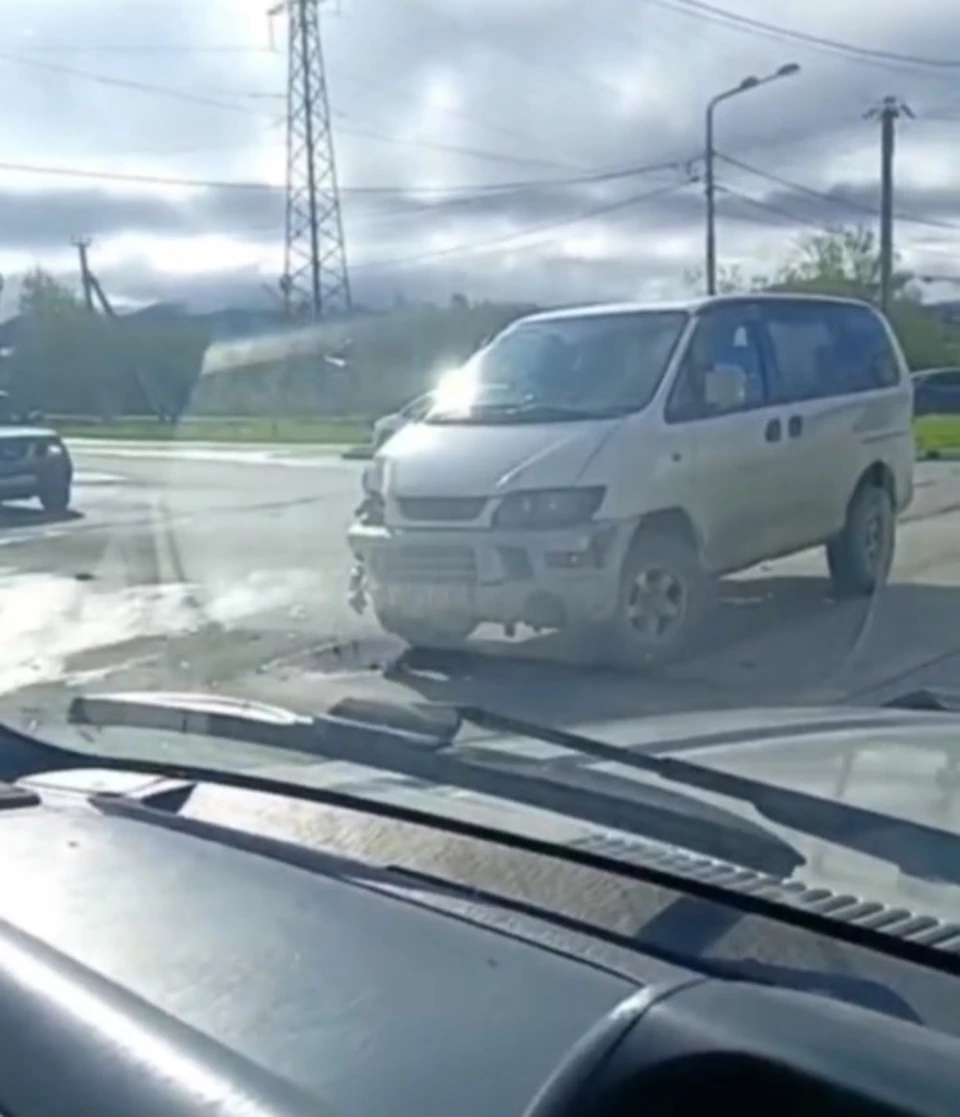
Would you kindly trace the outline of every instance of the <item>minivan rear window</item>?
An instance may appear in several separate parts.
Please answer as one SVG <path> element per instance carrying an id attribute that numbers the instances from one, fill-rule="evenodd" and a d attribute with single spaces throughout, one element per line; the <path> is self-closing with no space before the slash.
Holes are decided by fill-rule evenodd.
<path id="1" fill-rule="evenodd" d="M 475 421 L 557 421 L 638 410 L 649 402 L 660 383 L 689 317 L 687 312 L 670 310 L 591 314 L 524 321 L 506 330 L 463 366 L 440 381 L 428 422 Z"/>

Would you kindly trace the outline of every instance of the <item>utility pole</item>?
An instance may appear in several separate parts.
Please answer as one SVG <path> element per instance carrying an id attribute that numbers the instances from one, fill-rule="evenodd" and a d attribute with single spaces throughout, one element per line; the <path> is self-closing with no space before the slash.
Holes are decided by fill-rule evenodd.
<path id="1" fill-rule="evenodd" d="M 287 163 L 284 273 L 280 284 L 288 317 L 299 317 L 305 313 L 315 321 L 351 310 L 351 298 L 320 26 L 320 6 L 326 0 L 283 0 L 269 11 L 271 16 L 286 11 L 288 18 Z"/>
<path id="2" fill-rule="evenodd" d="M 99 304 L 103 316 L 114 321 L 118 319 L 117 313 L 96 275 L 90 267 L 88 253 L 92 243 L 89 238 L 79 237 L 72 242 L 78 251 L 82 284 L 86 309 L 92 314 L 96 313 L 95 301 Z M 159 398 L 153 382 L 143 373 L 138 364 L 134 364 L 131 369 L 132 376 L 138 383 L 148 404 L 157 418 L 162 422 L 168 418 L 167 411 Z"/>
<path id="3" fill-rule="evenodd" d="M 78 250 L 81 280 L 85 304 L 88 311 L 94 311 L 93 292 L 93 286 L 89 264 L 88 252 L 91 242 L 89 238 L 78 237 L 72 243 Z"/>
<path id="4" fill-rule="evenodd" d="M 762 77 L 751 75 L 743 79 L 738 85 L 720 92 L 708 101 L 705 112 L 705 166 L 704 181 L 706 208 L 706 242 L 705 265 L 707 294 L 713 296 L 716 292 L 717 281 L 716 242 L 716 208 L 714 114 L 718 105 L 734 97 L 781 79 L 800 73 L 800 66 L 794 62 L 781 65 L 777 70 Z"/>
<path id="5" fill-rule="evenodd" d="M 908 105 L 893 96 L 885 96 L 880 104 L 867 112 L 866 119 L 880 119 L 881 127 L 881 191 L 880 214 L 880 306 L 884 313 L 888 313 L 890 304 L 894 257 L 893 240 L 894 213 L 893 208 L 894 184 L 893 172 L 895 149 L 895 135 L 896 121 L 902 116 L 914 119 L 914 114 Z"/>

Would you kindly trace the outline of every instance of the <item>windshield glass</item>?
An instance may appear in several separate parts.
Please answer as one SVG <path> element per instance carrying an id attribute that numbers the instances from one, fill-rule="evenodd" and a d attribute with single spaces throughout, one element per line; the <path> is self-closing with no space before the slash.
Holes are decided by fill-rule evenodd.
<path id="1" fill-rule="evenodd" d="M 840 5 L 804 5 L 791 31 L 759 0 L 471 3 L 467 0 L 7 0 L 0 7 L 4 150 L 0 170 L 0 724 L 91 754 L 170 758 L 406 797 L 451 813 L 481 808 L 435 774 L 401 775 L 254 742 L 70 724 L 70 702 L 102 691 L 215 696 L 316 714 L 344 697 L 478 707 L 561 729 L 592 727 L 605 741 L 685 754 L 696 721 L 698 763 L 877 812 L 876 841 L 924 851 L 921 868 L 883 847 L 874 858 L 799 824 L 821 816 L 805 802 L 791 825 L 697 784 L 672 803 L 690 825 L 657 831 L 710 857 L 748 857 L 756 834 L 729 845 L 689 801 L 709 802 L 802 849 L 796 880 L 884 902 L 942 910 L 956 898 L 951 874 L 930 872 L 932 834 L 883 825 L 889 816 L 960 836 L 959 716 L 925 749 L 924 719 L 891 729 L 868 720 L 892 696 L 933 686 L 960 692 L 960 315 L 958 110 L 948 59 L 960 57 L 960 21 L 946 0 L 876 5 L 860 21 Z M 642 776 L 514 735 L 504 747 L 514 777 L 549 775 L 597 804 L 614 783 Z M 541 832 L 594 839 L 615 829 L 565 802 Z M 534 807 L 485 796 L 484 817 L 524 831 Z M 465 726 L 455 748 L 490 747 L 500 732 Z M 874 741 L 844 784 L 843 735 L 852 750 Z M 774 743 L 764 734 L 785 721 L 815 726 Z M 835 729 L 856 706 L 859 729 Z M 880 140 L 896 166 L 881 176 Z M 315 819 L 293 837 L 315 840 Z"/>
<path id="2" fill-rule="evenodd" d="M 630 412 L 644 407 L 656 390 L 688 318 L 685 313 L 665 311 L 583 315 L 530 321 L 509 329 L 456 370 L 440 380 L 428 422 L 529 416 L 534 422 L 541 415 L 557 417 Z"/>

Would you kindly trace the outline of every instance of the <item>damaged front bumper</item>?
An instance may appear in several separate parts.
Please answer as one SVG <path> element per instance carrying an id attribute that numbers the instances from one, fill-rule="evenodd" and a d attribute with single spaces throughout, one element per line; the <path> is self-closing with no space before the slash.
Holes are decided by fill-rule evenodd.
<path id="1" fill-rule="evenodd" d="M 571 625 L 601 622 L 616 613 L 620 568 L 633 528 L 627 523 L 593 523 L 577 528 L 526 531 L 403 529 L 357 522 L 347 536 L 355 560 L 349 583 L 349 604 L 362 613 L 370 603 L 377 612 L 384 610 L 426 620 L 453 613 L 477 623 L 494 623 L 509 628 L 522 623 L 537 629 L 558 629 Z"/>

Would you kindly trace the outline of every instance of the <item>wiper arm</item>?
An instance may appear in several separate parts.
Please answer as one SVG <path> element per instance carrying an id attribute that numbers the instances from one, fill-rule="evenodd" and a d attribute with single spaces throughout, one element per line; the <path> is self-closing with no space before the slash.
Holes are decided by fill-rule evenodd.
<path id="1" fill-rule="evenodd" d="M 395 706 L 372 708 L 369 703 L 341 703 L 339 712 L 308 717 L 277 709 L 267 718 L 252 705 L 247 713 L 240 703 L 220 704 L 218 699 L 202 696 L 124 695 L 79 696 L 70 704 L 69 721 L 82 725 L 156 730 L 228 739 L 393 773 L 433 785 L 445 785 L 547 811 L 734 863 L 782 879 L 803 864 L 803 856 L 787 842 L 737 814 L 683 794 L 632 782 L 626 783 L 622 795 L 586 789 L 569 780 L 545 778 L 542 764 L 497 758 L 496 754 L 468 761 L 447 753 L 463 721 L 454 708 L 434 707 L 420 712 Z"/>
<path id="2" fill-rule="evenodd" d="M 960 835 L 851 804 L 834 802 L 671 757 L 646 755 L 573 733 L 478 709 L 431 706 L 412 709 L 393 704 L 343 703 L 342 713 L 303 718 L 288 712 L 265 723 L 262 718 L 217 712 L 215 699 L 180 697 L 175 703 L 148 695 L 75 698 L 69 714 L 74 723 L 164 730 L 226 738 L 347 762 L 515 802 L 678 846 L 783 878 L 804 863 L 804 857 L 787 842 L 738 815 L 695 798 L 624 780 L 623 794 L 612 795 L 574 783 L 572 778 L 544 777 L 542 763 L 489 752 L 466 761 L 440 751 L 452 746 L 462 720 L 500 732 L 557 745 L 564 749 L 748 804 L 770 822 L 884 861 L 919 879 L 960 884 Z"/>
<path id="3" fill-rule="evenodd" d="M 486 728 L 547 743 L 605 762 L 632 768 L 669 781 L 750 804 L 763 818 L 798 832 L 887 862 L 915 877 L 939 883 L 960 884 L 960 835 L 848 803 L 829 801 L 807 793 L 779 787 L 667 756 L 652 756 L 567 731 L 550 728 L 480 709 L 460 708 L 464 720 Z"/>

